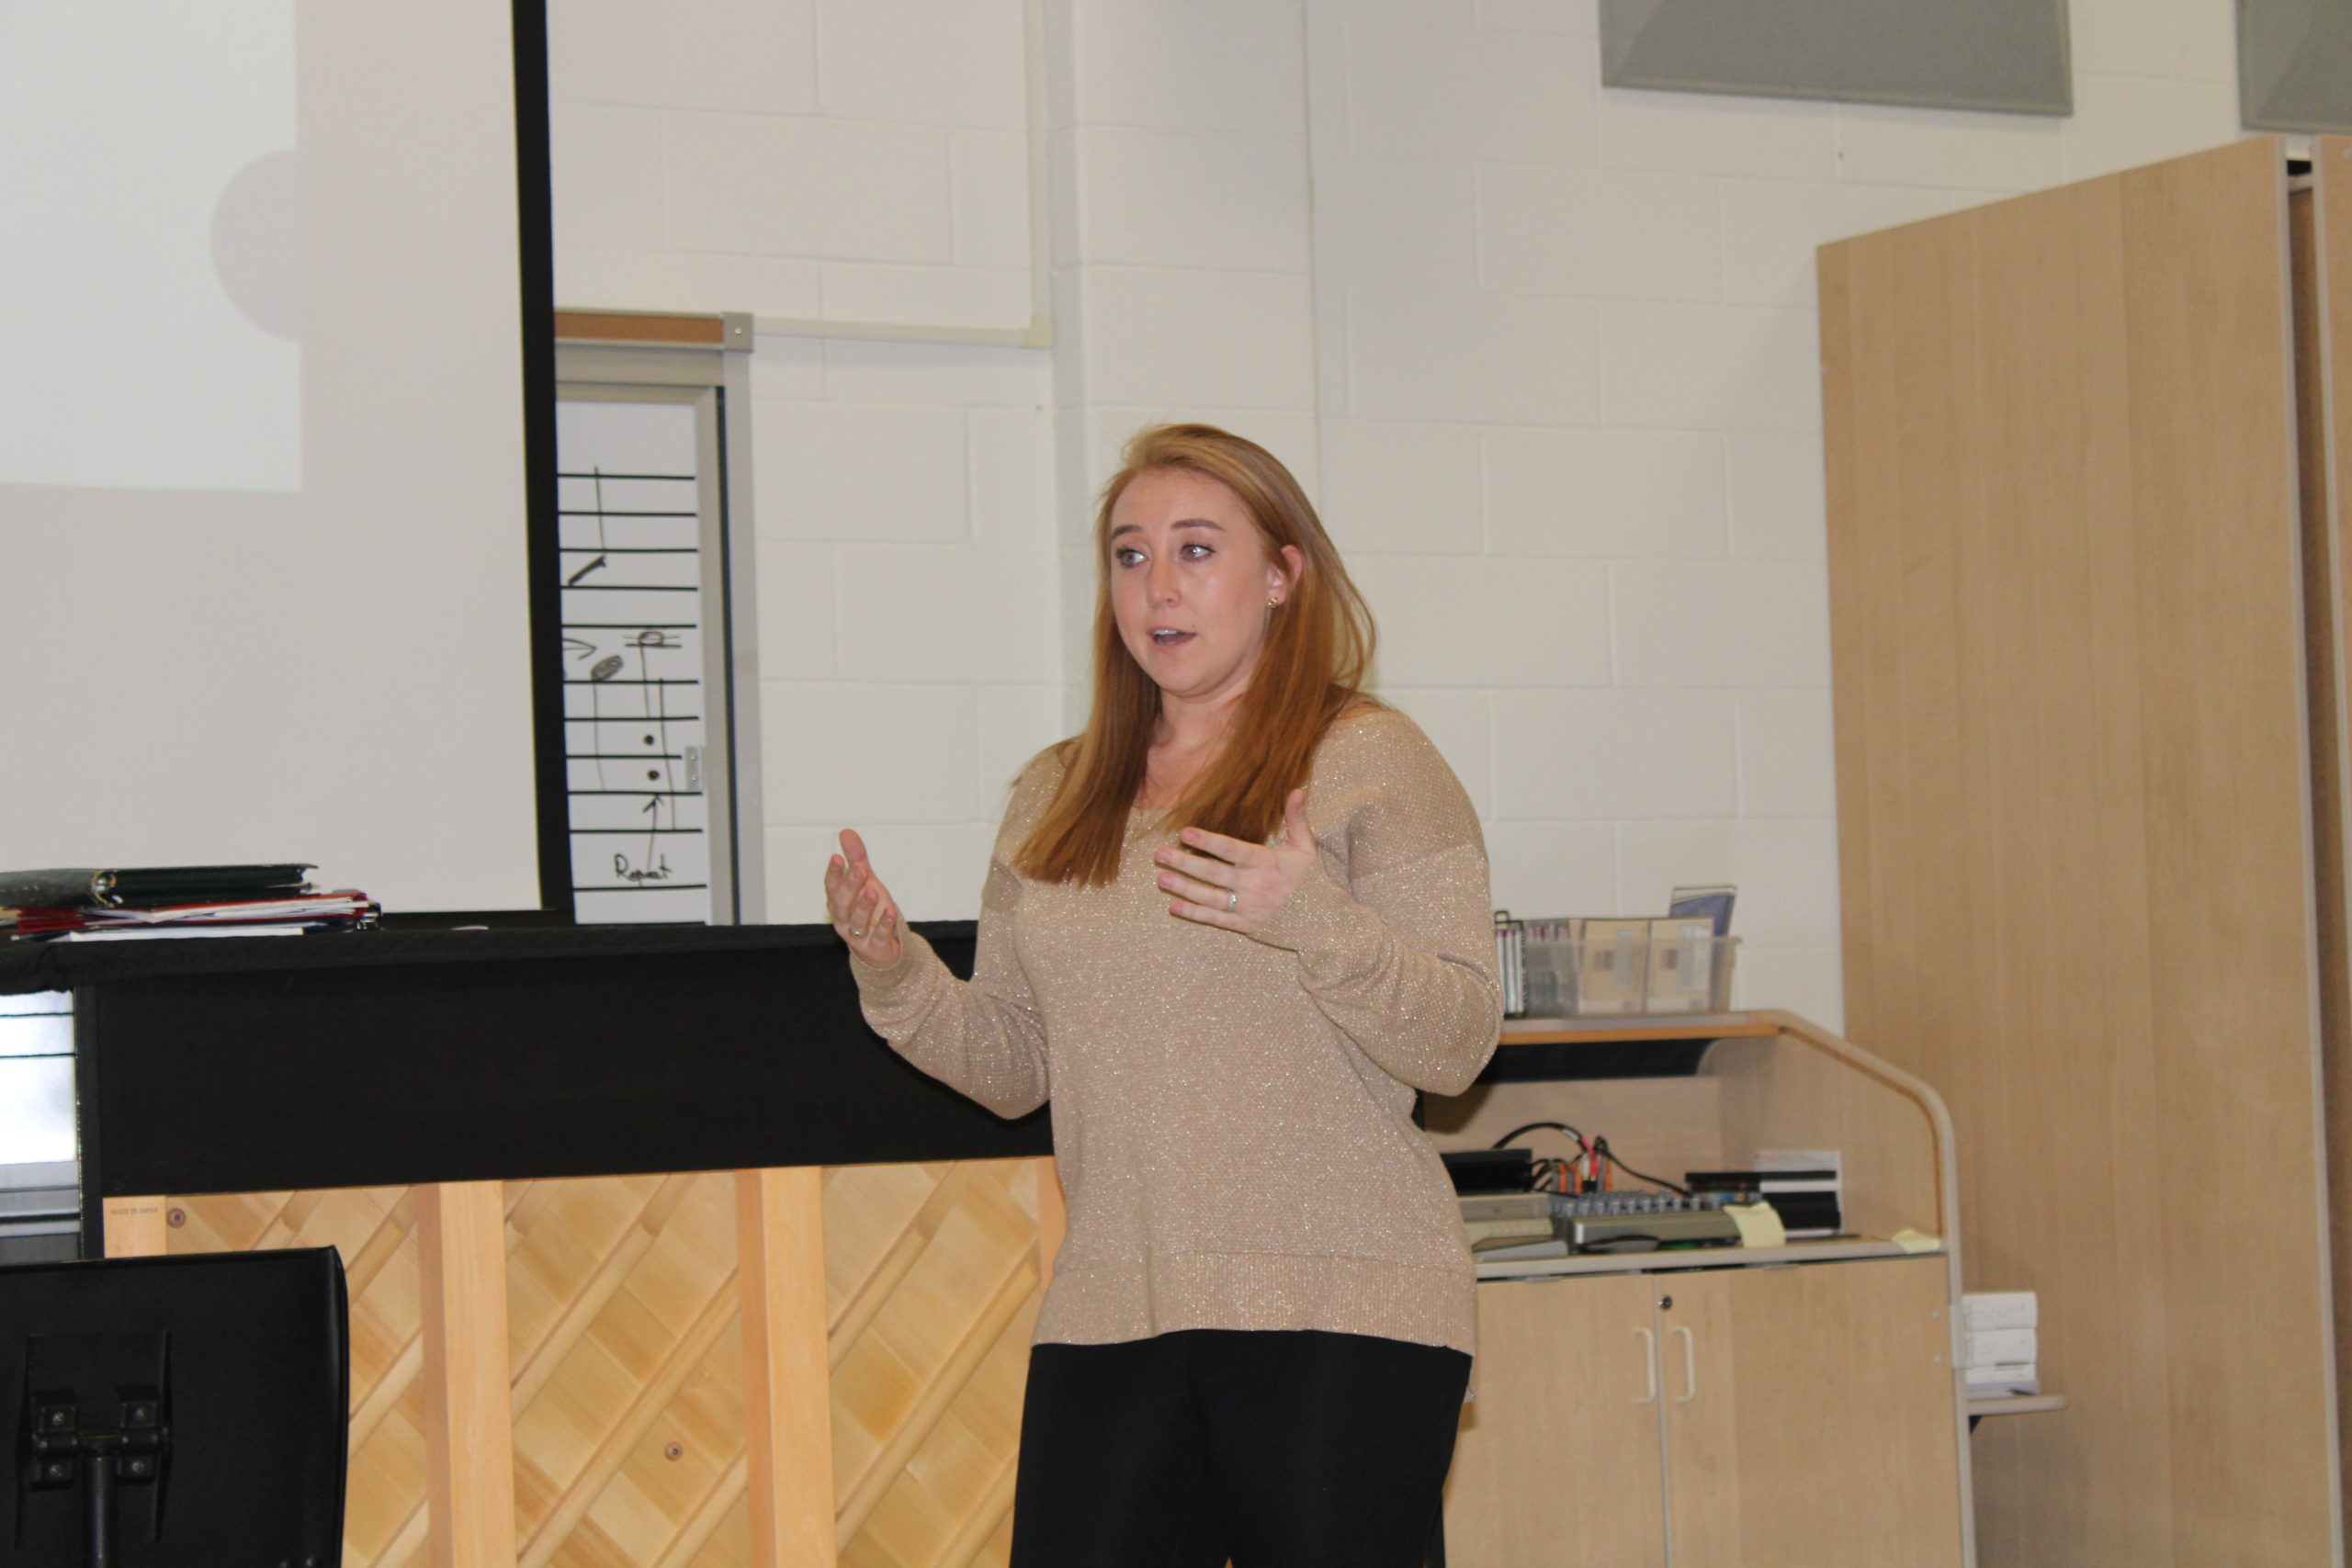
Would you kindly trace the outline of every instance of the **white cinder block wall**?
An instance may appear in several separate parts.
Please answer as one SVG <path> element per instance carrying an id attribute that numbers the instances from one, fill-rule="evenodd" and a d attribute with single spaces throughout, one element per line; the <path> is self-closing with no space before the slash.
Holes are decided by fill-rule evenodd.
<path id="1" fill-rule="evenodd" d="M 1384 621 L 1385 691 L 1430 729 L 1483 804 L 1499 902 L 1522 914 L 1655 911 L 1676 882 L 1730 880 L 1741 886 L 1742 998 L 1842 1021 L 1813 248 L 1822 242 L 2222 142 L 2237 135 L 2229 0 L 2073 0 L 2077 114 L 2068 120 L 1601 89 L 1596 0 L 1307 0 L 1323 502 Z"/>
<path id="2" fill-rule="evenodd" d="M 568 307 L 747 311 L 794 332 L 761 334 L 752 364 L 768 919 L 821 919 L 819 875 L 839 826 L 861 827 L 895 890 L 917 918 L 970 918 L 1007 782 L 1023 761 L 1064 731 L 1051 427 L 1054 374 L 1045 349 L 808 336 L 812 321 L 1025 332 L 1034 314 L 1028 26 L 1021 0 L 693 0 L 658 8 L 604 0 L 550 0 L 558 299 Z"/>
<path id="3" fill-rule="evenodd" d="M 1084 721 L 1097 570 L 1091 542 L 1092 502 L 1128 435 L 1141 425 L 1168 419 L 1204 420 L 1249 434 L 1279 455 L 1311 489 L 1316 479 L 1317 399 L 1304 34 L 1296 5 L 1253 0 L 1047 0 L 1041 9 L 1046 38 L 1058 480 L 1061 513 L 1063 637 L 1069 728 Z"/>
<path id="4" fill-rule="evenodd" d="M 1651 912 L 1675 881 L 1733 879 L 1743 887 L 1743 998 L 1840 1021 L 1813 247 L 1825 241 L 2222 142 L 2237 135 L 2231 0 L 2072 0 L 2077 113 L 2066 120 L 1600 89 L 1595 0 L 699 0 L 654 14 L 605 0 L 554 0 L 559 290 L 564 303 L 962 327 L 1022 327 L 1031 311 L 1029 136 L 1045 139 L 1052 351 L 763 336 L 754 369 L 772 919 L 817 919 L 813 870 L 834 822 L 865 823 L 914 914 L 969 916 L 1003 782 L 1079 710 L 1092 566 L 1083 548 L 1088 494 L 1135 423 L 1168 415 L 1218 419 L 1267 442 L 1307 478 L 1383 621 L 1383 689 L 1437 737 L 1487 819 L 1498 900 L 1524 914 Z"/>
<path id="5" fill-rule="evenodd" d="M 786 922 L 823 918 L 819 876 L 839 827 L 858 826 L 902 905 L 918 918 L 971 918 L 1007 784 L 1027 757 L 1064 732 L 1056 609 L 1049 364 L 1040 350 L 763 337 L 753 358 L 760 641 L 769 919 Z"/>
<path id="6" fill-rule="evenodd" d="M 560 302 L 569 307 L 746 311 L 778 319 L 1026 326 L 1032 310 L 1027 74 L 1023 0 L 673 0 L 658 7 L 627 0 L 548 0 L 550 85 Z"/>

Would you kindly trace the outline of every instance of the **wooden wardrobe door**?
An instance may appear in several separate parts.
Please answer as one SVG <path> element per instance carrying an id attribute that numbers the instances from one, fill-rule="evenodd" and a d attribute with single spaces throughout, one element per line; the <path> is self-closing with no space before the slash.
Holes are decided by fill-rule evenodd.
<path id="1" fill-rule="evenodd" d="M 2312 145 L 2313 178 L 2290 199 L 2296 324 L 2313 779 L 2312 795 L 2324 1045 L 2324 1084 L 2334 1275 L 2338 1412 L 2352 1408 L 2352 910 L 2345 855 L 2352 840 L 2352 725 L 2346 720 L 2347 637 L 2352 637 L 2352 138 L 2321 137 Z M 2352 1500 L 2352 1455 L 2339 1440 L 2339 1491 Z"/>
<path id="2" fill-rule="evenodd" d="M 2043 1374 L 2073 1404 L 2063 1415 L 1991 1422 L 1973 1441 L 1980 1557 L 1986 1565 L 2314 1563 L 2339 1560 L 2318 1090 L 2319 1030 L 2283 151 L 2260 140 L 1831 245 L 1820 253 L 1848 1034 L 1936 1086 L 1956 1122 L 1968 1287 L 2038 1290 Z"/>

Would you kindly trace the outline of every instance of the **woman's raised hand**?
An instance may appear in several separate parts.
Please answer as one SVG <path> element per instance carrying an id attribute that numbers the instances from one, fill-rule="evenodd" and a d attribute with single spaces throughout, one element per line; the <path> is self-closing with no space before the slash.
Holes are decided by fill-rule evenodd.
<path id="1" fill-rule="evenodd" d="M 831 857 L 823 880 L 832 927 L 858 957 L 872 965 L 887 968 L 897 964 L 902 953 L 898 906 L 873 870 L 865 847 L 856 831 L 845 829 L 840 834 L 841 852 Z"/>
<path id="2" fill-rule="evenodd" d="M 1286 902 L 1316 863 L 1319 853 L 1306 818 L 1304 789 L 1293 791 L 1285 804 L 1283 842 L 1272 846 L 1254 844 L 1195 828 L 1186 828 L 1179 834 L 1182 848 L 1167 847 L 1155 852 L 1160 889 L 1175 896 L 1169 911 L 1178 917 L 1246 934 L 1255 931 Z"/>

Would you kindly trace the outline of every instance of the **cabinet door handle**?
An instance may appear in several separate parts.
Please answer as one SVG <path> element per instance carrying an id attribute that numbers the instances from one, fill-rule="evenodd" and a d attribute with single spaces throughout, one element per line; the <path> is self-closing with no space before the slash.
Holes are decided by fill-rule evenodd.
<path id="1" fill-rule="evenodd" d="M 1696 1397 L 1696 1386 L 1694 1337 L 1692 1330 L 1687 1326 L 1678 1325 L 1669 1332 L 1681 1337 L 1683 1348 L 1686 1388 L 1684 1393 L 1676 1398 L 1675 1403 L 1688 1403 Z"/>
<path id="2" fill-rule="evenodd" d="M 1644 1362 L 1647 1376 L 1647 1393 L 1636 1401 L 1637 1405 L 1656 1403 L 1659 1394 L 1659 1374 L 1655 1333 L 1650 1327 L 1634 1327 L 1631 1332 L 1642 1337 L 1645 1343 Z"/>

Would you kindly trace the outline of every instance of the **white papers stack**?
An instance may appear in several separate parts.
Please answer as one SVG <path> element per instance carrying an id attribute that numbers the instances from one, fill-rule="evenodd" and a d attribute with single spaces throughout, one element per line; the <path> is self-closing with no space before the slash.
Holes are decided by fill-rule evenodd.
<path id="1" fill-rule="evenodd" d="M 241 924 L 206 923 L 183 926 L 141 925 L 66 931 L 54 940 L 65 942 L 84 942 L 255 936 L 302 936 L 308 928 L 298 924 Z"/>
<path id="2" fill-rule="evenodd" d="M 1966 1293 L 1962 1304 L 1966 1392 L 1972 1398 L 2041 1393 L 2038 1372 L 2038 1305 L 2035 1292 Z"/>
<path id="3" fill-rule="evenodd" d="M 233 924 L 255 924 L 348 919 L 374 913 L 375 906 L 363 893 L 342 891 L 298 895 L 282 898 L 107 909 L 89 912 L 90 929 L 135 926 Z"/>

